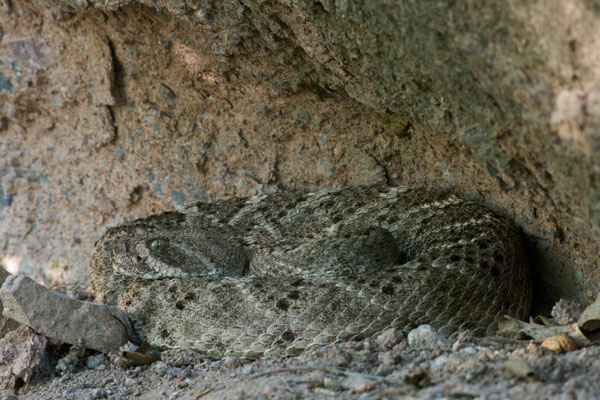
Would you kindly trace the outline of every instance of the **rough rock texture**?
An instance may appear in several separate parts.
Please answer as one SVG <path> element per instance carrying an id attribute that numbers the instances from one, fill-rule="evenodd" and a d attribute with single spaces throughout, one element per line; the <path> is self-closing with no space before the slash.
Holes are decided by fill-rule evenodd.
<path id="1" fill-rule="evenodd" d="M 48 354 L 48 341 L 44 336 L 38 335 L 29 328 L 22 326 L 17 329 L 13 330 L 0 338 L 0 389 L 10 390 L 11 392 L 17 389 L 25 383 L 30 383 L 41 377 L 42 374 L 48 374 L 50 365 Z"/>
<path id="2" fill-rule="evenodd" d="M 4 336 L 8 332 L 16 328 L 20 325 L 15 321 L 2 315 L 3 311 L 3 305 L 0 299 L 0 338 Z M 10 275 L 0 265 L 0 287 L 5 279 Z"/>
<path id="3" fill-rule="evenodd" d="M 0 299 L 4 305 L 3 315 L 24 325 L 31 327 L 38 333 L 56 340 L 60 343 L 68 343 L 74 345 L 81 343 L 88 348 L 103 352 L 116 351 L 130 340 L 132 336 L 132 331 L 125 314 L 120 310 L 100 304 L 76 300 L 50 290 L 36 283 L 27 277 L 22 275 L 8 277 L 0 289 Z"/>
<path id="4" fill-rule="evenodd" d="M 539 299 L 590 300 L 599 287 L 600 191 L 600 86 L 600 10 L 595 2 L 571 0 L 488 2 L 420 2 L 271 0 L 179 1 L 98 1 L 0 1 L 0 252 L 7 269 L 37 275 L 41 281 L 86 282 L 89 253 L 94 241 L 109 225 L 197 200 L 301 188 L 331 187 L 354 183 L 389 182 L 446 188 L 504 213 L 524 229 L 539 278 Z"/>

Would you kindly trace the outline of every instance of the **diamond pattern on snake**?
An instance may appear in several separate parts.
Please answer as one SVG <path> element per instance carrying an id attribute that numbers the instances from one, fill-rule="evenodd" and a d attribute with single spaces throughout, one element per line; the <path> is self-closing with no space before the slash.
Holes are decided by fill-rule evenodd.
<path id="1" fill-rule="evenodd" d="M 192 348 L 214 358 L 229 356 L 252 358 L 297 355 L 308 347 L 371 337 L 390 327 L 407 331 L 427 322 L 449 337 L 465 330 L 479 336 L 494 333 L 497 317 L 505 314 L 524 319 L 530 310 L 531 280 L 518 230 L 513 224 L 481 206 L 446 193 L 399 186 L 373 185 L 299 193 L 286 192 L 195 204 L 182 211 L 171 211 L 126 223 L 108 230 L 98 241 L 92 254 L 91 277 L 98 300 L 119 307 L 128 313 L 140 338 L 160 348 Z"/>

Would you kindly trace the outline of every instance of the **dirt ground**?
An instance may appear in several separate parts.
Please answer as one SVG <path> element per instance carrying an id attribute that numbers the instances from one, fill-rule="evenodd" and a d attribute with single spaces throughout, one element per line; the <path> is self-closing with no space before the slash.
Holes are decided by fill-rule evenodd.
<path id="1" fill-rule="evenodd" d="M 592 399 L 600 392 L 600 347 L 593 346 L 558 355 L 535 344 L 497 339 L 477 339 L 461 337 L 450 343 L 437 336 L 414 342 L 398 331 L 388 330 L 376 338 L 312 349 L 298 357 L 283 359 L 250 360 L 228 359 L 213 361 L 191 351 L 170 350 L 162 353 L 162 359 L 150 365 L 123 368 L 114 363 L 115 357 L 92 353 L 83 358 L 83 364 L 76 371 L 46 379 L 36 385 L 24 385 L 18 392 L 18 397 L 4 394 L 1 399 L 125 399 L 129 398 L 152 399 L 254 399 L 345 398 L 368 399 L 391 398 L 485 399 Z"/>

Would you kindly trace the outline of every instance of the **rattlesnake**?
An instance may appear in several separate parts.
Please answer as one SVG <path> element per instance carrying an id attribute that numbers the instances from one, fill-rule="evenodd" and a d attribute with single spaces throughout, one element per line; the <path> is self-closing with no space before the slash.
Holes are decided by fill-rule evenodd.
<path id="1" fill-rule="evenodd" d="M 117 306 L 129 313 L 139 336 L 151 344 L 164 348 L 192 348 L 217 359 L 229 355 L 251 358 L 297 354 L 310 346 L 369 337 L 391 327 L 406 331 L 427 322 L 447 336 L 468 330 L 477 335 L 489 334 L 496 329 L 496 317 L 505 314 L 524 319 L 529 311 L 531 284 L 519 233 L 511 223 L 475 203 L 461 200 L 453 195 L 420 188 L 376 185 L 350 187 L 306 193 L 281 193 L 195 204 L 180 212 L 166 212 L 111 228 L 99 239 L 92 254 L 91 277 L 98 300 Z"/>

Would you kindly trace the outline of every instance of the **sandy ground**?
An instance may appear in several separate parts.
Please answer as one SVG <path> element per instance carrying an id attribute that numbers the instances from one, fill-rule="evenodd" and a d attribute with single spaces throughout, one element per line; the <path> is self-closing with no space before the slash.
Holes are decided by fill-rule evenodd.
<path id="1" fill-rule="evenodd" d="M 390 398 L 483 399 L 588 399 L 600 397 L 600 347 L 593 346 L 558 355 L 531 342 L 460 337 L 452 343 L 427 332 L 420 338 L 409 340 L 402 332 L 390 330 L 376 338 L 312 349 L 300 356 L 286 359 L 270 359 L 253 361 L 236 359 L 210 360 L 192 351 L 173 350 L 162 352 L 161 360 L 146 366 L 120 367 L 115 356 L 88 353 L 74 372 L 47 377 L 35 385 L 25 385 L 18 390 L 18 397 L 3 393 L 2 399 L 123 399 L 131 398 L 150 399 L 253 399 L 346 398 L 367 399 Z"/>

